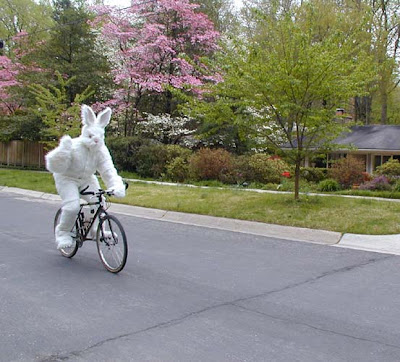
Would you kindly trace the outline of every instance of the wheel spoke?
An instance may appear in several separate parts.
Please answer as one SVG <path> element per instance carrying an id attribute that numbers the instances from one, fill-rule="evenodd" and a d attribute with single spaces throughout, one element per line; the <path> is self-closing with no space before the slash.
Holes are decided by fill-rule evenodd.
<path id="1" fill-rule="evenodd" d="M 119 221 L 113 216 L 107 215 L 99 226 L 97 242 L 99 255 L 105 267 L 110 271 L 116 273 L 122 270 L 126 262 L 127 254 L 127 245 L 125 233 Z"/>

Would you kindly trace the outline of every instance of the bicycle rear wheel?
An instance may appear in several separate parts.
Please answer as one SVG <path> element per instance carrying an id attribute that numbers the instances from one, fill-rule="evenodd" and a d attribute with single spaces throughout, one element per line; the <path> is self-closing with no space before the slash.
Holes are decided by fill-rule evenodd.
<path id="1" fill-rule="evenodd" d="M 100 222 L 98 226 L 96 238 L 97 247 L 100 258 L 103 264 L 107 270 L 113 273 L 118 273 L 123 269 L 127 261 L 128 249 L 126 235 L 122 225 L 117 218 L 111 215 L 107 215 L 100 219 Z"/>
<path id="2" fill-rule="evenodd" d="M 72 246 L 68 248 L 63 248 L 59 250 L 64 257 L 71 258 L 76 254 L 78 249 L 78 245 L 76 241 L 76 237 L 77 236 L 73 237 L 73 244 Z M 56 226 L 58 225 L 60 218 L 62 209 L 60 208 L 57 212 L 55 216 L 54 223 L 54 234 L 55 232 Z M 75 236 L 76 234 L 76 226 L 75 223 L 72 232 Z"/>

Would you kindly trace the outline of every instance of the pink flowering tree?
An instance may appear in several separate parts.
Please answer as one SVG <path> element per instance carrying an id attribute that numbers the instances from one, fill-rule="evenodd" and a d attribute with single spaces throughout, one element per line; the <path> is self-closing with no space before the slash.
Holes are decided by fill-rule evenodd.
<path id="1" fill-rule="evenodd" d="M 14 112 L 18 108 L 19 104 L 14 100 L 10 91 L 12 87 L 20 85 L 17 79 L 19 72 L 20 64 L 14 63 L 8 56 L 2 55 L 4 56 L 0 56 L 0 112 L 3 114 L 10 114 Z"/>
<path id="2" fill-rule="evenodd" d="M 23 97 L 18 90 L 25 89 L 27 81 L 24 81 L 25 76 L 30 73 L 37 74 L 43 70 L 37 66 L 35 62 L 27 61 L 28 56 L 34 49 L 35 45 L 30 43 L 29 40 L 28 33 L 24 32 L 19 32 L 10 41 L 12 45 L 8 50 L 7 54 L 0 55 L 0 113 L 7 115 L 13 114 L 16 110 L 21 109 L 23 105 Z"/>
<path id="3" fill-rule="evenodd" d="M 208 82 L 215 82 L 219 81 L 219 75 L 212 72 L 206 60 L 218 49 L 219 32 L 215 31 L 212 22 L 203 14 L 196 11 L 198 5 L 192 4 L 187 0 L 156 0 L 152 1 L 134 0 L 130 8 L 123 12 L 107 7 L 97 8 L 98 16 L 95 23 L 102 25 L 102 34 L 110 52 L 113 65 L 116 90 L 113 99 L 108 102 L 122 118 L 124 127 L 123 135 L 130 135 L 134 133 L 136 124 L 146 118 L 143 112 L 175 115 L 177 104 L 177 100 L 174 94 L 176 90 L 193 94 L 199 94 L 202 86 Z"/>

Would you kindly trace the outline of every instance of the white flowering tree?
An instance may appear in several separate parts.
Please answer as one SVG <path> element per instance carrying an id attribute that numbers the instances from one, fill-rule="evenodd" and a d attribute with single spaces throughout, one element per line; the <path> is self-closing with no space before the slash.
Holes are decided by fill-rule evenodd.
<path id="1" fill-rule="evenodd" d="M 192 135 L 196 130 L 190 129 L 190 118 L 186 117 L 174 117 L 167 113 L 155 115 L 147 113 L 145 113 L 145 120 L 138 124 L 138 131 L 144 135 L 152 138 L 166 144 L 185 144 L 188 140 L 188 136 Z"/>

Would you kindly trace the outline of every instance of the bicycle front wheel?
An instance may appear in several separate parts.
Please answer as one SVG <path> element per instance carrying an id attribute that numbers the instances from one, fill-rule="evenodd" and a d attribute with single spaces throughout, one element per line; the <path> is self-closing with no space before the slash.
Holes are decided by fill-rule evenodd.
<path id="1" fill-rule="evenodd" d="M 117 218 L 111 215 L 107 215 L 101 218 L 98 226 L 96 238 L 98 253 L 103 264 L 107 270 L 113 273 L 118 273 L 123 269 L 127 261 L 128 249 L 126 235 L 122 225 Z"/>
<path id="2" fill-rule="evenodd" d="M 60 249 L 61 254 L 65 257 L 70 258 L 71 258 L 76 254 L 78 249 L 78 245 L 76 241 L 76 237 L 73 237 L 73 244 L 71 247 L 67 248 Z M 54 234 L 55 232 L 56 226 L 57 226 L 60 220 L 62 209 L 60 208 L 57 212 L 55 216 L 54 223 Z M 76 234 L 76 225 L 74 225 L 72 232 L 75 236 Z"/>

